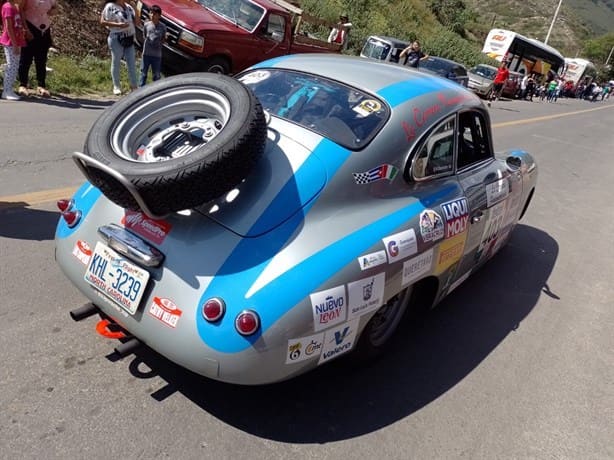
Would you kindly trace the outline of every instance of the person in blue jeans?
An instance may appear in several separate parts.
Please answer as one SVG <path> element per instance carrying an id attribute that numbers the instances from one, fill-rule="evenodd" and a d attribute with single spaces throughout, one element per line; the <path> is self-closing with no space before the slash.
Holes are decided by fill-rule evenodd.
<path id="1" fill-rule="evenodd" d="M 103 9 L 100 20 L 101 25 L 105 26 L 110 31 L 107 40 L 108 46 L 111 52 L 111 74 L 113 82 L 113 94 L 118 95 L 122 94 L 120 82 L 120 73 L 121 59 L 124 58 L 126 62 L 131 89 L 136 89 L 137 85 L 136 68 L 136 54 L 134 44 L 134 40 L 135 28 L 140 26 L 140 19 L 135 13 L 135 8 L 124 0 L 108 0 Z"/>
<path id="2" fill-rule="evenodd" d="M 152 5 L 150 20 L 145 22 L 143 28 L 143 36 L 144 36 L 141 68 L 140 87 L 146 84 L 149 68 L 151 68 L 153 81 L 156 81 L 160 79 L 162 57 L 162 48 L 166 35 L 166 26 L 160 20 L 162 13 L 161 8 L 157 5 Z"/>

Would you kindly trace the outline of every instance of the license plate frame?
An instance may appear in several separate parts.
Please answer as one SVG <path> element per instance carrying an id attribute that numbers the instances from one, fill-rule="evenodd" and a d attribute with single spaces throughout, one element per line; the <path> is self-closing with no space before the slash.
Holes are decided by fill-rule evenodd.
<path id="1" fill-rule="evenodd" d="M 96 245 L 84 275 L 84 280 L 132 316 L 138 309 L 147 286 L 150 275 L 148 271 L 134 264 L 105 244 L 99 241 Z"/>

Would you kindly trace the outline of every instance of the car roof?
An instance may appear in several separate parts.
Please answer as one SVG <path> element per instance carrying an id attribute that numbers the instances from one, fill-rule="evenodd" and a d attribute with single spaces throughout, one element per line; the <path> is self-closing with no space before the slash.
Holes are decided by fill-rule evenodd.
<path id="1" fill-rule="evenodd" d="M 375 60 L 368 60 L 355 56 L 321 53 L 315 54 L 298 54 L 283 56 L 259 63 L 249 69 L 274 68 L 280 68 L 321 75 L 377 95 L 385 100 L 393 107 L 415 97 L 439 91 L 455 92 L 465 94 L 463 88 L 455 82 L 444 79 L 432 77 L 428 74 L 408 67 Z"/>
<path id="2" fill-rule="evenodd" d="M 429 55 L 425 60 L 433 60 L 442 62 L 454 66 L 459 66 L 464 68 L 465 66 L 462 64 L 452 60 L 445 58 L 442 57 Z"/>
<path id="3" fill-rule="evenodd" d="M 383 41 L 387 41 L 391 43 L 391 44 L 395 46 L 400 45 L 407 46 L 409 43 L 409 41 L 403 40 L 396 38 L 387 36 L 379 35 L 372 35 L 367 38 L 372 38 Z"/>

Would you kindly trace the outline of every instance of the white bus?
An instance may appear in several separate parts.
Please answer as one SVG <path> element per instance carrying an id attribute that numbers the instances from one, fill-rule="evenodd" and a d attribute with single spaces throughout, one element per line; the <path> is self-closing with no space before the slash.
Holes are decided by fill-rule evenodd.
<path id="1" fill-rule="evenodd" d="M 575 89 L 581 81 L 583 81 L 587 76 L 591 80 L 597 76 L 597 71 L 593 63 L 588 60 L 580 58 L 565 58 L 565 64 L 562 77 L 567 81 L 572 81 Z"/>
<path id="2" fill-rule="evenodd" d="M 512 71 L 545 75 L 550 71 L 557 73 L 563 72 L 564 66 L 564 57 L 554 48 L 546 44 L 535 39 L 531 39 L 515 32 L 503 29 L 492 29 L 486 38 L 482 52 L 495 59 L 501 62 L 504 60 L 509 63 L 509 69 Z"/>

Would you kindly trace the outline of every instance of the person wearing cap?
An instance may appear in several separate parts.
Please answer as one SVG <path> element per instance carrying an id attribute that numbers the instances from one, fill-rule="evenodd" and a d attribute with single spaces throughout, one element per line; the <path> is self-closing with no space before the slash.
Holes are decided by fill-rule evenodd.
<path id="1" fill-rule="evenodd" d="M 328 38 L 328 43 L 340 44 L 343 50 L 347 49 L 349 34 L 349 30 L 352 25 L 349 21 L 348 15 L 346 13 L 342 13 L 339 17 L 339 21 L 336 25 L 331 31 Z"/>

